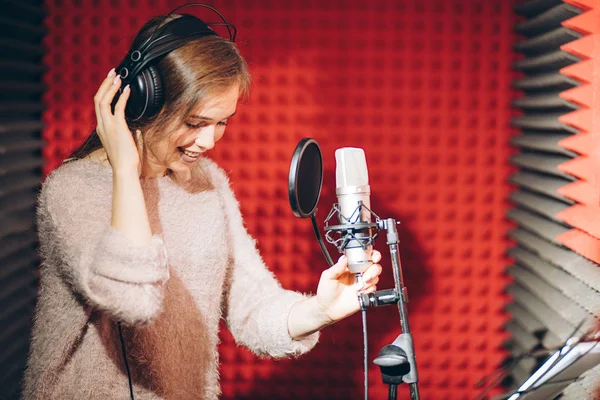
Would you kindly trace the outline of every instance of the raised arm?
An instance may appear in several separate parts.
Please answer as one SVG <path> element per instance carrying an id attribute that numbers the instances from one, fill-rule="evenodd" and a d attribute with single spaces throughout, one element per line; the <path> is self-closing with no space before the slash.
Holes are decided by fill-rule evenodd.
<path id="1" fill-rule="evenodd" d="M 97 131 L 112 167 L 112 174 L 105 174 L 102 166 L 98 165 L 94 168 L 89 161 L 81 161 L 79 165 L 64 165 L 63 169 L 49 178 L 41 193 L 38 212 L 38 220 L 43 253 L 46 257 L 56 255 L 55 262 L 61 266 L 63 274 L 75 291 L 81 294 L 88 303 L 129 324 L 147 322 L 159 312 L 162 306 L 163 286 L 169 275 L 164 245 L 160 237 L 152 235 L 144 198 L 139 178 L 139 154 L 131 133 L 125 121 L 124 109 L 130 91 L 126 88 L 117 103 L 113 114 L 110 104 L 120 84 L 112 71 L 101 85 L 94 99 L 98 124 Z M 91 169 L 82 168 L 86 162 Z"/>
<path id="2" fill-rule="evenodd" d="M 129 86 L 125 87 L 112 113 L 111 104 L 121 83 L 120 78 L 112 69 L 104 80 L 94 98 L 97 121 L 97 132 L 107 156 L 113 171 L 113 186 L 111 226 L 133 242 L 142 245 L 150 243 L 152 235 L 143 194 L 139 179 L 141 168 L 138 147 L 142 139 L 138 136 L 138 143 L 136 143 L 125 119 L 125 108 L 130 92 Z"/>

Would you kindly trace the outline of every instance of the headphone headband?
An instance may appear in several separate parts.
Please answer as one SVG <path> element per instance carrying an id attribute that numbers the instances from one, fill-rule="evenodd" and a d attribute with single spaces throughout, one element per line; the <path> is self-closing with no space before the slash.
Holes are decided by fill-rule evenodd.
<path id="1" fill-rule="evenodd" d="M 222 14 L 214 8 L 208 5 L 201 3 L 186 3 L 174 9 L 164 16 L 160 23 L 158 23 L 154 30 L 152 36 L 151 34 L 150 40 L 154 35 L 154 33 L 159 26 L 162 25 L 165 20 L 169 16 L 173 14 L 177 11 L 183 8 L 195 6 L 206 8 L 212 11 L 218 15 L 224 23 L 214 24 L 208 24 L 210 25 L 221 26 L 225 26 L 227 29 L 230 37 L 230 41 L 234 42 L 237 35 L 237 29 L 233 24 L 229 24 Z M 233 29 L 233 33 L 232 35 L 231 29 Z"/>
<path id="2" fill-rule="evenodd" d="M 204 37 L 211 36 L 219 36 L 208 25 L 201 20 L 191 15 L 184 15 L 171 21 L 164 25 L 159 32 L 161 35 L 151 41 L 147 41 L 137 49 L 130 51 L 125 58 L 119 67 L 118 72 L 124 81 L 129 81 L 135 78 L 140 71 L 153 61 L 193 40 Z"/>

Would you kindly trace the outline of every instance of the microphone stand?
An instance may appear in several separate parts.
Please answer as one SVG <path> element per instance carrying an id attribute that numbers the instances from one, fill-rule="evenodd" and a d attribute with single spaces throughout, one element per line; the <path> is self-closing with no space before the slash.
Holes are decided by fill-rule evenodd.
<path id="1" fill-rule="evenodd" d="M 404 283 L 399 254 L 399 241 L 398 232 L 396 227 L 397 223 L 393 218 L 378 221 L 379 229 L 386 230 L 387 243 L 389 247 L 393 269 L 395 287 L 392 292 L 394 299 L 398 306 L 402 331 L 393 343 L 384 347 L 374 361 L 380 367 L 384 383 L 390 385 L 389 400 L 395 400 L 397 393 L 397 385 L 403 382 L 409 384 L 411 400 L 419 400 L 418 377 L 413 340 L 409 325 L 407 309 L 408 295 Z M 390 290 L 382 290 L 369 295 L 361 295 L 361 303 L 365 305 L 377 306 L 390 304 Z"/>
<path id="2" fill-rule="evenodd" d="M 382 220 L 359 201 L 359 205 L 353 214 L 360 213 L 363 208 L 373 215 L 377 219 L 375 223 L 362 221 L 331 226 L 328 225 L 329 220 L 337 213 L 341 215 L 339 208 L 335 204 L 326 220 L 326 239 L 342 252 L 351 240 L 356 240 L 365 248 L 372 244 L 378 233 L 368 237 L 357 237 L 355 233 L 372 228 L 386 231 L 387 242 L 390 252 L 394 276 L 394 289 L 379 290 L 374 293 L 359 295 L 359 300 L 363 314 L 370 307 L 376 307 L 397 304 L 400 316 L 400 321 L 402 333 L 390 344 L 383 347 L 378 356 L 374 361 L 380 368 L 384 384 L 389 384 L 389 400 L 397 400 L 397 384 L 405 383 L 409 385 L 411 400 L 421 400 L 418 388 L 418 375 L 412 335 L 410 329 L 407 310 L 408 296 L 403 278 L 399 253 L 399 238 L 397 228 L 397 222 L 391 218 Z M 317 234 L 322 249 L 327 259 L 331 259 L 322 242 L 322 238 Z M 330 238 L 333 231 L 340 234 L 342 238 L 336 239 Z M 346 222 L 353 220 L 353 218 L 341 218 Z M 315 232 L 319 231 L 315 227 Z"/>

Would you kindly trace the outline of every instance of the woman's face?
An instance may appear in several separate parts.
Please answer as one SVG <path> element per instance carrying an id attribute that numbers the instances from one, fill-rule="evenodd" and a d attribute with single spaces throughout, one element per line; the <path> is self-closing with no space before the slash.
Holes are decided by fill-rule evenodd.
<path id="1" fill-rule="evenodd" d="M 163 176 L 168 169 L 174 172 L 181 178 L 188 181 L 191 176 L 191 167 L 199 159 L 201 154 L 213 148 L 216 142 L 223 137 L 228 119 L 235 115 L 239 93 L 239 89 L 237 85 L 225 91 L 213 96 L 208 96 L 203 105 L 195 108 L 179 127 L 169 136 L 157 142 L 145 146 L 142 174 L 145 177 L 152 177 Z"/>

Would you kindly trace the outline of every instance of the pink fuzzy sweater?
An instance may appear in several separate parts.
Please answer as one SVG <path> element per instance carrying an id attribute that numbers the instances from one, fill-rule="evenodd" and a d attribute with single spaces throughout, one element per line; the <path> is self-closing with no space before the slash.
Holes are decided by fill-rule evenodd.
<path id="1" fill-rule="evenodd" d="M 41 280 L 27 371 L 24 378 L 23 399 L 129 399 L 128 381 L 116 321 L 121 321 L 136 399 L 217 399 L 220 393 L 218 378 L 218 321 L 223 318 L 236 340 L 258 354 L 279 357 L 297 356 L 310 350 L 318 340 L 318 333 L 298 341 L 289 336 L 287 321 L 291 307 L 304 297 L 298 293 L 284 290 L 265 266 L 252 239 L 245 230 L 238 205 L 224 172 L 212 162 L 205 159 L 199 161 L 190 184 L 181 187 L 168 177 L 141 180 L 154 237 L 147 246 L 137 246 L 111 227 L 112 171 L 108 166 L 85 159 L 65 164 L 53 172 L 44 183 L 39 199 L 38 226 L 42 257 Z"/>

